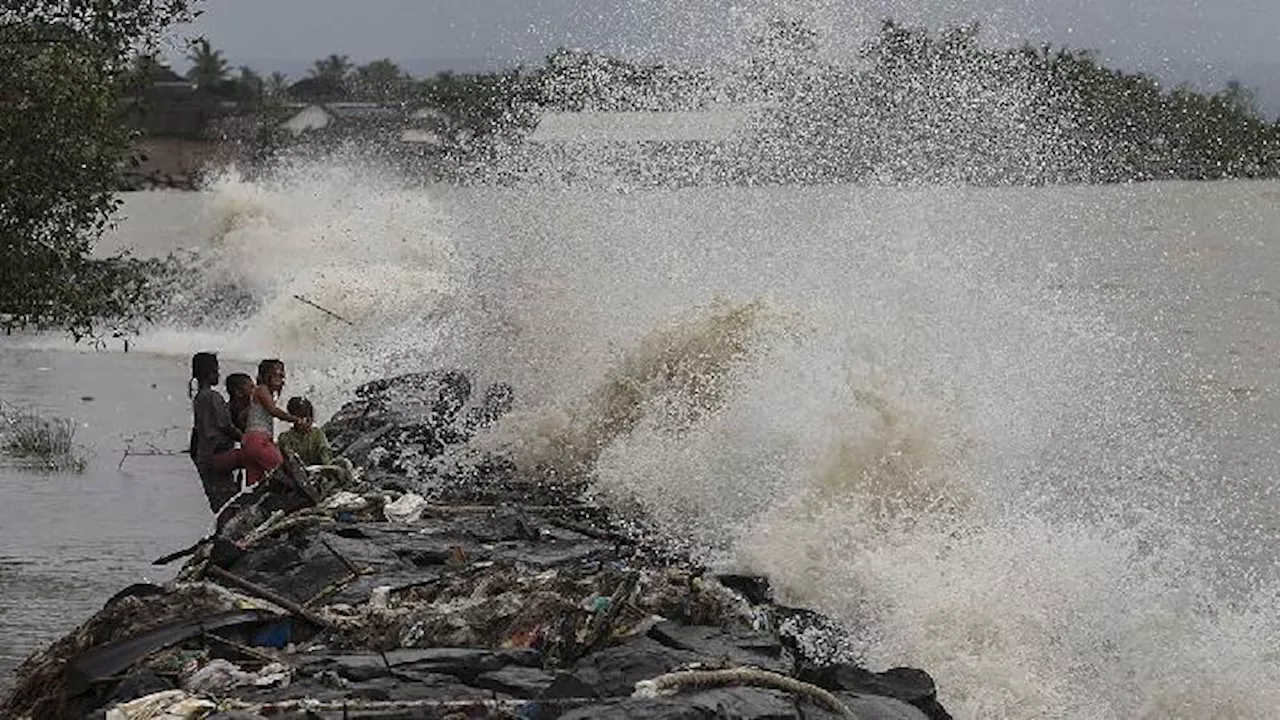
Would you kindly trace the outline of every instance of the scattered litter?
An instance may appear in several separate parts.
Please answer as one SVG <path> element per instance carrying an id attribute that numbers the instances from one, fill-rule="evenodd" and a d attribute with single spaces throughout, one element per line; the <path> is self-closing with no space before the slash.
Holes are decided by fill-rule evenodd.
<path id="1" fill-rule="evenodd" d="M 388 521 L 402 523 L 413 523 L 420 519 L 428 504 L 425 498 L 415 493 L 410 492 L 402 495 L 393 502 L 384 505 L 383 512 Z"/>
<path id="2" fill-rule="evenodd" d="M 328 511 L 341 513 L 346 512 L 357 512 L 365 509 L 369 506 L 369 502 L 363 497 L 355 493 L 347 491 L 339 491 L 339 492 L 327 498 L 321 505 L 321 509 Z"/>
<path id="3" fill-rule="evenodd" d="M 18 668 L 14 692 L 0 704 L 3 717 L 80 717 L 98 712 L 111 720 L 202 718 L 216 710 L 269 716 L 368 717 L 589 717 L 611 705 L 618 716 L 662 716 L 656 708 L 687 703 L 702 715 L 749 718 L 777 717 L 798 707 L 778 691 L 846 717 L 869 696 L 894 705 L 889 717 L 946 719 L 927 674 L 906 668 L 876 674 L 858 667 L 845 630 L 818 613 L 774 604 L 766 578 L 738 575 L 720 581 L 697 564 L 653 539 L 643 519 L 585 501 L 580 484 L 521 474 L 507 460 L 472 449 L 446 463 L 432 463 L 470 438 L 469 378 L 461 372 L 408 375 L 362 386 L 325 428 L 336 451 L 361 454 L 361 469 L 341 459 L 332 466 L 308 469 L 293 461 L 237 499 L 217 534 L 171 557 L 187 556 L 173 583 L 132 587 L 121 593 L 79 628 Z"/>
<path id="4" fill-rule="evenodd" d="M 106 720 L 198 720 L 218 708 L 217 704 L 211 701 L 195 697 L 181 690 L 170 690 L 156 693 L 117 705 L 106 713 Z"/>

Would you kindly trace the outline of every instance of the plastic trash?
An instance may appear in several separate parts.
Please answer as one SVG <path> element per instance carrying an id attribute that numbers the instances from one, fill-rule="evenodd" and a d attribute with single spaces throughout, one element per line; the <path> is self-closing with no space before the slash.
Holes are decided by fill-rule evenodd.
<path id="1" fill-rule="evenodd" d="M 193 697 L 183 690 L 170 690 L 156 693 L 117 705 L 106 713 L 106 720 L 194 720 L 202 718 L 218 707 L 211 701 Z"/>
<path id="2" fill-rule="evenodd" d="M 357 512 L 366 509 L 369 503 L 364 497 L 355 493 L 346 490 L 340 491 L 325 499 L 321 505 L 321 509 L 329 511 L 344 512 Z"/>
<path id="3" fill-rule="evenodd" d="M 388 522 L 411 523 L 420 519 L 428 503 L 421 495 L 410 492 L 402 495 L 393 502 L 386 504 L 382 510 Z"/>
<path id="4" fill-rule="evenodd" d="M 391 586 L 386 585 L 373 588 L 371 592 L 369 604 L 372 609 L 384 610 L 389 607 L 390 594 L 392 590 Z"/>

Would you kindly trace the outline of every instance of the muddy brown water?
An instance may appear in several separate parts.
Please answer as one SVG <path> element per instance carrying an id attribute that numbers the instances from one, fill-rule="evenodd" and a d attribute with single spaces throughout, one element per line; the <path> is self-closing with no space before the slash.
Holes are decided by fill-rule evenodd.
<path id="1" fill-rule="evenodd" d="M 137 451 L 180 451 L 187 436 L 189 408 L 183 388 L 187 369 L 179 358 L 141 354 L 73 352 L 22 348 L 14 338 L 0 338 L 0 396 L 11 404 L 48 415 L 73 418 L 76 424 L 75 442 L 89 464 L 83 473 L 44 472 L 7 461 L 0 465 L 0 688 L 11 685 L 11 670 L 28 654 L 74 628 L 124 585 L 142 580 L 169 580 L 176 566 L 152 567 L 150 560 L 202 536 L 211 518 L 189 459 L 183 455 L 131 456 L 120 466 L 129 439 Z"/>

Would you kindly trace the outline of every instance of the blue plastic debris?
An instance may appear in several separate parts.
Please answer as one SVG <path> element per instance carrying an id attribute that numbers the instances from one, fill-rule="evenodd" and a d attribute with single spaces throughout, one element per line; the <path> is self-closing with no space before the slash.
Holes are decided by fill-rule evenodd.
<path id="1" fill-rule="evenodd" d="M 259 647 L 283 648 L 288 645 L 292 638 L 292 623 L 289 618 L 264 625 L 251 638 L 252 645 Z"/>

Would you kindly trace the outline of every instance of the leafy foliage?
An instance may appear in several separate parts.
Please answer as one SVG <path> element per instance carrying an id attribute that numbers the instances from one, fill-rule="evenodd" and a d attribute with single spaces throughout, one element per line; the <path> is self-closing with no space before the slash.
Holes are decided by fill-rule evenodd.
<path id="1" fill-rule="evenodd" d="M 533 128 L 543 111 L 653 111 L 696 110 L 723 103 L 746 103 L 762 109 L 755 136 L 732 175 L 756 181 L 1019 184 L 1280 176 L 1280 123 L 1262 118 L 1251 90 L 1233 82 L 1217 93 L 1198 92 L 1186 87 L 1165 88 L 1149 76 L 1107 68 L 1092 51 L 1053 46 L 1000 48 L 983 44 L 977 23 L 933 32 L 887 20 L 865 41 L 856 62 L 824 63 L 819 35 L 797 19 L 774 19 L 761 22 L 740 69 L 716 75 L 690 68 L 638 64 L 592 52 L 558 48 L 537 68 L 473 74 L 442 73 L 427 78 L 410 78 L 388 59 L 357 67 L 344 55 L 317 60 L 311 76 L 290 87 L 292 98 L 311 101 L 367 100 L 419 110 L 449 158 L 486 162 L 487 152 Z"/>
<path id="2" fill-rule="evenodd" d="M 187 78 L 196 84 L 197 88 L 207 92 L 214 91 L 227 81 L 227 77 L 229 70 L 227 62 L 221 51 L 214 49 L 208 40 L 202 38 L 195 43 L 186 57 L 192 64 L 187 74 Z"/>
<path id="3" fill-rule="evenodd" d="M 977 24 L 935 33 L 886 21 L 863 48 L 861 64 L 855 67 L 821 67 L 789 84 L 793 91 L 778 117 L 773 154 L 784 159 L 787 174 L 808 179 L 892 182 L 957 182 L 987 184 L 1031 184 L 1051 182 L 1110 182 L 1166 178 L 1203 179 L 1280 175 L 1280 124 L 1266 122 L 1258 113 L 1250 92 L 1235 82 L 1217 94 L 1201 94 L 1183 86 L 1166 91 L 1150 76 L 1105 67 L 1092 51 L 1047 46 L 1004 49 L 983 46 Z"/>
<path id="4" fill-rule="evenodd" d="M 190 16 L 188 0 L 8 0 L 0 15 L 0 119 L 0 234 L 0 326 L 7 331 L 25 327 L 66 329 L 78 340 L 93 334 L 105 322 L 144 319 L 157 301 L 150 276 L 164 261 L 141 261 L 125 256 L 93 258 L 94 243 L 108 227 L 119 202 L 114 192 L 119 172 L 132 153 L 132 134 L 123 123 L 118 98 L 119 85 L 137 51 L 171 23 Z"/>

